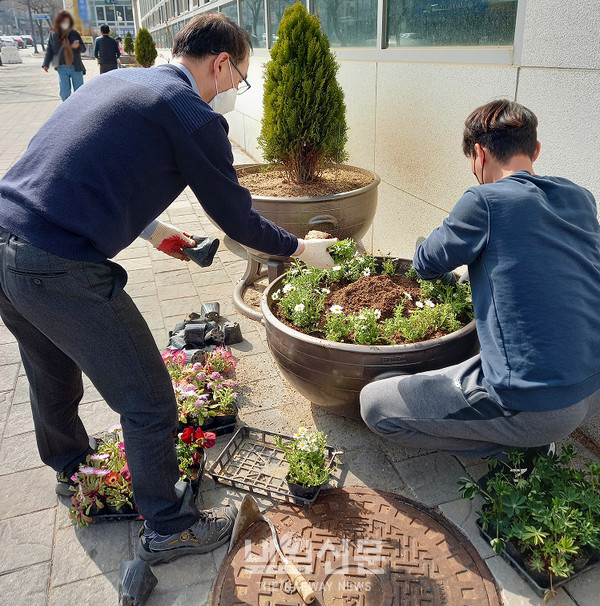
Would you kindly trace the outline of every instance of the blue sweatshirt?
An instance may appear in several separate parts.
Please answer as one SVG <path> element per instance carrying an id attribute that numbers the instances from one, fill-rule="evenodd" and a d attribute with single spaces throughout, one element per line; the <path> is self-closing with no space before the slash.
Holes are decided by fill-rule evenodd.
<path id="1" fill-rule="evenodd" d="M 525 171 L 519 171 L 509 177 L 467 190 L 446 219 L 418 248 L 414 257 L 415 269 L 422 279 L 431 280 L 462 265 L 468 265 L 478 334 L 481 345 L 481 359 L 485 388 L 507 408 L 530 411 L 554 410 L 575 404 L 600 389 L 600 231 L 595 200 L 590 192 L 565 179 L 534 176 Z"/>
<path id="2" fill-rule="evenodd" d="M 269 254 L 287 256 L 295 252 L 298 246 L 297 238 L 263 218 L 253 209 L 250 193 L 237 182 L 226 119 L 213 111 L 194 91 L 184 72 L 174 66 L 164 65 L 153 68 L 132 68 L 112 71 L 88 82 L 59 107 L 33 138 L 25 154 L 7 173 L 0 183 L 0 225 L 21 238 L 49 252 L 68 259 L 98 262 L 114 256 L 133 241 L 152 220 L 162 213 L 187 185 L 191 187 L 207 214 L 233 239 L 242 244 Z M 115 153 L 115 142 L 119 142 L 120 153 Z"/>

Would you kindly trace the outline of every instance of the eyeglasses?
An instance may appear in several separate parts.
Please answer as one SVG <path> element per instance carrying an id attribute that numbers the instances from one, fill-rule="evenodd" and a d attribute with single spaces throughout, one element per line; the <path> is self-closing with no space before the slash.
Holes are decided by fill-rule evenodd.
<path id="1" fill-rule="evenodd" d="M 242 80 L 238 85 L 237 90 L 237 94 L 241 95 L 248 91 L 251 87 L 251 86 L 247 79 L 241 72 L 233 60 L 229 57 L 229 61 L 231 65 L 235 70 L 238 74 Z M 210 53 L 214 55 L 218 55 L 221 53 L 214 51 Z"/>

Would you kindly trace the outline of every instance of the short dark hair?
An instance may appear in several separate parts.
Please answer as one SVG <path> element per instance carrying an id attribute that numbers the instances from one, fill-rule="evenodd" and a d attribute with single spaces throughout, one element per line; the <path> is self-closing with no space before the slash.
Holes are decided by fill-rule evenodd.
<path id="1" fill-rule="evenodd" d="M 102 26 L 101 24 L 100 30 L 102 34 L 108 34 L 110 31 L 110 29 L 108 25 L 104 24 Z"/>
<path id="2" fill-rule="evenodd" d="M 533 159 L 537 146 L 537 129 L 538 121 L 536 115 L 530 110 L 521 104 L 505 99 L 501 99 L 482 106 L 473 111 L 466 120 L 463 136 L 463 151 L 467 157 L 472 157 L 474 153 L 474 145 L 478 143 L 486 147 L 493 156 L 500 162 L 507 162 L 512 156 L 524 154 Z"/>
<path id="3" fill-rule="evenodd" d="M 252 48 L 252 43 L 249 33 L 230 18 L 222 14 L 203 14 L 196 17 L 177 33 L 175 37 L 172 52 L 175 57 L 189 57 L 201 59 L 213 53 L 227 52 L 235 63 L 241 63 L 246 57 Z"/>

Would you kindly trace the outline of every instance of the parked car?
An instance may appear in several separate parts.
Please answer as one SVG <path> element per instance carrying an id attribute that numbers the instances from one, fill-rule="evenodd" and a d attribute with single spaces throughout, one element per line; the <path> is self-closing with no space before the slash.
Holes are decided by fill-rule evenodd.
<path id="1" fill-rule="evenodd" d="M 32 36 L 28 35 L 22 35 L 21 37 L 27 46 L 34 46 L 34 42 Z"/>
<path id="2" fill-rule="evenodd" d="M 10 36 L 0 36 L 0 46 L 9 47 L 17 47 L 17 44 L 14 39 Z"/>
<path id="3" fill-rule="evenodd" d="M 18 49 L 24 49 L 26 48 L 26 44 L 25 42 L 20 35 L 13 35 L 12 37 L 15 41 Z"/>

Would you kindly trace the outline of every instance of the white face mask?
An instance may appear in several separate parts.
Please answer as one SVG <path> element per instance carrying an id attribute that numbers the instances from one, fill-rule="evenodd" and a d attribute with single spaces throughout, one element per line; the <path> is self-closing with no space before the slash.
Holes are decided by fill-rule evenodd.
<path id="1" fill-rule="evenodd" d="M 237 89 L 233 84 L 233 78 L 231 70 L 231 65 L 229 65 L 230 72 L 232 83 L 232 88 L 229 89 L 220 93 L 218 91 L 218 85 L 215 72 L 215 85 L 217 93 L 213 99 L 208 104 L 215 112 L 225 114 L 234 110 L 237 96 Z"/>
<path id="2" fill-rule="evenodd" d="M 60 25 L 63 30 L 68 30 L 70 27 L 70 22 L 65 21 L 60 24 Z"/>

